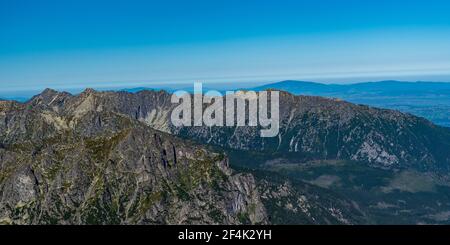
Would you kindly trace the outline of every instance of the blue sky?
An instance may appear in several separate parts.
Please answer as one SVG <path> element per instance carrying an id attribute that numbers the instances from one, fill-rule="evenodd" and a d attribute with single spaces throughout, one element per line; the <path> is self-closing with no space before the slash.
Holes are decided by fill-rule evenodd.
<path id="1" fill-rule="evenodd" d="M 296 79 L 339 83 L 388 79 L 450 81 L 450 1 L 384 1 L 323 1 L 238 1 L 234 0 L 214 1 L 49 1 L 0 0 L 0 92 L 40 89 L 51 87 L 55 89 L 147 86 L 156 83 L 168 84 L 184 82 L 189 83 L 198 80 L 214 83 L 224 82 L 237 84 L 288 79 Z"/>

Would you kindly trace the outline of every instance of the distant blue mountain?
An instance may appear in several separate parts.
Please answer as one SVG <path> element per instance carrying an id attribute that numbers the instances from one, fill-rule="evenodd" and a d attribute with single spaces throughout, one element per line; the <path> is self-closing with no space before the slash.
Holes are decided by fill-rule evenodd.
<path id="1" fill-rule="evenodd" d="M 28 97 L 2 97 L 4 98 L 0 98 L 0 101 L 5 100 L 12 100 L 20 102 L 24 102 L 28 100 L 30 98 Z"/>
<path id="2" fill-rule="evenodd" d="M 439 125 L 450 127 L 450 83 L 440 82 L 413 82 L 391 81 L 369 82 L 350 84 L 324 84 L 312 82 L 298 81 L 293 81 L 289 80 L 265 85 L 253 88 L 258 91 L 269 89 L 274 89 L 286 91 L 298 95 L 309 95 L 338 98 L 354 103 L 368 105 L 382 108 L 393 109 L 413 114 L 424 117 Z"/>
<path id="3" fill-rule="evenodd" d="M 132 93 L 136 93 L 141 91 L 148 90 L 154 91 L 165 90 L 167 91 L 169 89 L 161 88 L 157 88 L 141 87 L 138 87 L 134 88 L 127 88 L 119 90 L 119 91 L 123 91 Z"/>
<path id="4" fill-rule="evenodd" d="M 325 84 L 312 82 L 288 80 L 252 88 L 256 90 L 275 89 L 283 90 L 295 94 L 313 95 L 346 94 L 373 94 L 378 93 L 386 96 L 391 94 L 396 95 L 408 95 L 406 94 L 422 95 L 430 93 L 437 94 L 450 94 L 450 83 L 438 82 L 414 82 L 392 81 L 369 82 L 350 84 Z"/>

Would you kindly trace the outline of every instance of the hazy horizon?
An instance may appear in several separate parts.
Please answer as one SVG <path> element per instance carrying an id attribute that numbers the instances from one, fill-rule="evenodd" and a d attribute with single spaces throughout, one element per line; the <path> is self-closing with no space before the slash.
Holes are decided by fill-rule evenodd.
<path id="1" fill-rule="evenodd" d="M 124 1 L 102 2 L 79 1 L 72 3 L 45 0 L 24 5 L 20 1 L 0 2 L 0 92 L 39 90 L 46 88 L 65 89 L 125 87 L 147 86 L 156 83 L 172 84 L 177 83 L 191 83 L 199 80 L 208 83 L 228 83 L 237 85 L 285 80 L 302 80 L 329 83 L 348 83 L 383 80 L 432 81 L 450 81 L 450 4 L 445 1 L 418 2 L 412 1 L 377 1 L 372 3 L 353 1 L 286 1 L 279 5 L 269 1 L 194 1 L 187 3 L 183 1 L 159 2 Z"/>
<path id="2" fill-rule="evenodd" d="M 177 83 L 176 82 L 172 83 L 157 82 L 153 83 L 144 82 L 129 86 L 111 86 L 97 87 L 93 86 L 79 87 L 46 87 L 38 89 L 26 89 L 20 90 L 0 91 L 0 99 L 17 99 L 21 100 L 28 99 L 42 92 L 46 89 L 51 89 L 63 92 L 68 92 L 73 94 L 77 94 L 89 88 L 101 91 L 125 91 L 140 88 L 151 89 L 174 90 L 181 89 L 179 90 L 191 89 L 193 88 L 194 80 L 193 82 Z M 203 83 L 204 89 L 231 90 L 250 88 L 273 84 L 281 82 L 290 81 L 313 83 L 331 85 L 349 85 L 365 83 L 376 83 L 390 81 L 405 83 L 416 83 L 420 82 L 425 83 L 450 83 L 446 81 L 429 81 L 421 80 L 411 81 L 390 79 L 382 80 L 364 80 L 356 82 L 337 83 L 308 80 L 286 79 L 279 79 L 281 80 L 265 81 L 256 81 L 236 84 L 224 82 L 216 83 L 198 81 Z"/>

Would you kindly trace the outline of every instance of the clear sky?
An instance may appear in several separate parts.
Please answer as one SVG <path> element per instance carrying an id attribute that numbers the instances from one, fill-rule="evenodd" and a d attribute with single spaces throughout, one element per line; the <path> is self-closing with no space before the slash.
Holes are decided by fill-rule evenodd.
<path id="1" fill-rule="evenodd" d="M 0 0 L 0 92 L 48 88 L 60 89 L 90 87 L 135 86 L 149 86 L 153 83 L 174 83 L 195 81 L 236 83 L 293 79 L 338 83 L 386 79 L 450 81 L 450 1 L 443 0 L 409 1 L 382 0 L 370 1 L 331 0 L 291 1 L 242 0 L 176 1 L 172 0 L 156 1 L 106 1 L 84 0 L 50 1 Z"/>

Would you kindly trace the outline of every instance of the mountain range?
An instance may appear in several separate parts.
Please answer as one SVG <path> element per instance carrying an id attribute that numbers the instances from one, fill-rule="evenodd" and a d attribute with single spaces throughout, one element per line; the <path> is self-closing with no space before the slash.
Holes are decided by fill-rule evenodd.
<path id="1" fill-rule="evenodd" d="M 436 125 L 426 119 L 394 110 L 380 109 L 364 105 L 358 105 L 337 99 L 280 93 L 280 134 L 273 138 L 259 138 L 259 127 L 176 127 L 170 123 L 171 112 L 176 105 L 170 102 L 171 94 L 165 91 L 103 92 L 88 89 L 77 95 L 47 89 L 26 102 L 0 101 L 0 223 L 13 224 L 385 224 L 450 223 L 450 129 Z M 294 82 L 283 82 L 283 87 Z"/>
<path id="2" fill-rule="evenodd" d="M 221 92 L 228 90 L 234 90 L 243 89 L 260 91 L 267 89 L 276 89 L 288 92 L 297 95 L 305 95 L 320 96 L 330 98 L 338 98 L 353 103 L 388 109 L 392 109 L 422 117 L 427 119 L 438 125 L 450 127 L 450 83 L 442 82 L 407 82 L 390 80 L 388 81 L 366 82 L 347 84 L 330 84 L 302 81 L 289 80 L 256 86 L 239 87 L 239 85 L 233 86 L 229 84 L 206 84 L 203 90 L 218 90 Z M 123 91 L 135 93 L 141 91 L 148 90 L 157 91 L 164 90 L 172 93 L 178 90 L 184 90 L 189 92 L 193 92 L 193 88 L 182 84 L 174 84 L 169 87 L 161 85 L 153 85 L 152 87 L 116 88 L 102 89 L 102 91 L 108 90 L 113 91 Z M 30 99 L 37 92 L 29 91 L 28 92 L 0 94 L 0 99 L 14 100 L 24 102 Z M 71 93 L 78 93 L 82 91 L 75 90 Z"/>
<path id="3" fill-rule="evenodd" d="M 347 84 L 329 84 L 303 81 L 287 80 L 254 87 L 243 87 L 245 88 L 233 87 L 234 91 L 238 89 L 260 91 L 268 89 L 275 89 L 285 91 L 297 95 L 308 95 L 325 97 L 330 98 L 338 98 L 349 102 L 383 108 L 396 110 L 407 113 L 426 118 L 436 124 L 443 126 L 450 127 L 450 83 L 446 82 L 430 82 L 426 81 L 410 82 L 392 80 L 372 82 L 366 82 Z M 171 92 L 178 90 L 184 90 L 192 93 L 194 88 L 183 85 L 179 85 L 170 88 L 166 87 L 151 88 L 143 87 L 124 89 L 121 91 L 137 92 L 145 90 L 165 90 Z M 227 90 L 221 87 L 211 85 L 210 88 L 204 88 L 204 90 L 218 90 L 223 93 Z"/>
<path id="4" fill-rule="evenodd" d="M 282 81 L 252 88 L 250 89 L 259 91 L 269 89 L 276 89 L 286 91 L 298 95 L 308 95 L 321 96 L 331 98 L 339 98 L 354 103 L 368 105 L 382 108 L 398 110 L 404 112 L 427 118 L 428 119 L 439 125 L 450 127 L 450 83 L 442 82 L 413 82 L 391 81 L 368 82 L 351 84 L 328 84 L 300 81 Z"/>

